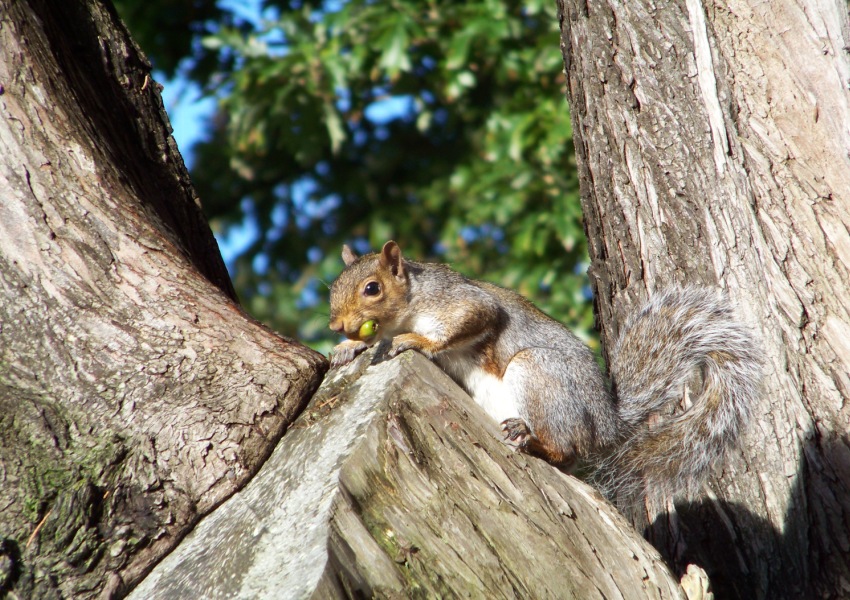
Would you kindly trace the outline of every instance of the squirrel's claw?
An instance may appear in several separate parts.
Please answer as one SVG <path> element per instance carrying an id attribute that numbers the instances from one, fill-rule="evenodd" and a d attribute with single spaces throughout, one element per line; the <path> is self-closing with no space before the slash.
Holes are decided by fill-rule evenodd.
<path id="1" fill-rule="evenodd" d="M 520 448 L 524 448 L 528 445 L 532 435 L 531 431 L 527 423 L 522 418 L 510 418 L 501 422 L 501 430 L 505 435 L 505 439 Z"/>
<path id="2" fill-rule="evenodd" d="M 413 345 L 409 343 L 402 342 L 400 343 L 393 343 L 387 351 L 387 355 L 389 358 L 393 358 L 405 351 L 410 349 L 414 349 Z"/>
<path id="3" fill-rule="evenodd" d="M 330 368 L 333 369 L 341 367 L 351 362 L 360 354 L 368 348 L 367 344 L 361 341 L 351 340 L 346 340 L 333 348 L 330 359 Z"/>
<path id="4" fill-rule="evenodd" d="M 393 338 L 390 348 L 387 351 L 387 357 L 392 358 L 408 350 L 416 350 L 430 358 L 432 355 L 426 351 L 422 341 L 422 337 L 416 334 L 405 334 Z"/>

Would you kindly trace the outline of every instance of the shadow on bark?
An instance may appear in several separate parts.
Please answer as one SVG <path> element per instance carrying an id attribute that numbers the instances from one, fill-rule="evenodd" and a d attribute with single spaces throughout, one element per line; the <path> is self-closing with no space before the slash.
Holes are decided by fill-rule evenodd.
<path id="1" fill-rule="evenodd" d="M 707 499 L 676 505 L 676 523 L 672 524 L 668 515 L 661 516 L 643 533 L 659 551 L 677 575 L 682 576 L 688 564 L 696 563 L 706 570 L 717 598 L 762 599 L 790 599 L 820 597 L 820 591 L 831 589 L 830 561 L 843 560 L 846 555 L 839 547 L 831 553 L 820 552 L 806 543 L 810 530 L 845 531 L 846 525 L 840 521 L 842 506 L 848 504 L 848 495 L 839 496 L 829 490 L 834 485 L 828 481 L 820 461 L 799 464 L 794 487 L 785 514 L 783 531 L 779 531 L 766 520 L 754 514 L 743 505 L 718 499 Z M 840 471 L 850 468 L 847 436 L 832 440 L 810 440 L 805 444 L 803 456 L 819 456 L 834 469 Z M 672 539 L 688 540 L 687 546 L 680 541 L 677 546 Z M 800 553 L 807 553 L 808 560 L 800 561 Z M 670 533 L 677 529 L 680 535 L 674 538 Z"/>

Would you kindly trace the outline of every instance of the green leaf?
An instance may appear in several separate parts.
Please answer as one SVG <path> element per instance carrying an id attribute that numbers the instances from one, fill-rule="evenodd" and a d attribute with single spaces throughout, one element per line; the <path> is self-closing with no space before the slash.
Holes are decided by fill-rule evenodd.
<path id="1" fill-rule="evenodd" d="M 397 19 L 394 26 L 379 41 L 378 45 L 383 49 L 379 66 L 387 70 L 389 77 L 394 78 L 401 71 L 411 71 L 411 63 L 407 54 L 409 41 L 407 32 L 403 20 Z"/>
<path id="2" fill-rule="evenodd" d="M 326 100 L 323 105 L 326 126 L 331 142 L 331 150 L 333 154 L 337 154 L 347 137 L 343 123 L 336 109 L 330 100 Z"/>

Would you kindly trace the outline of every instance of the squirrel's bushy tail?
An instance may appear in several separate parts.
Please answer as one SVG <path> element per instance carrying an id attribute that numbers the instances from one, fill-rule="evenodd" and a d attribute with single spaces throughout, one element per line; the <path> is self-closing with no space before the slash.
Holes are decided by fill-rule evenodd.
<path id="1" fill-rule="evenodd" d="M 606 457 L 597 473 L 597 482 L 610 497 L 627 494 L 649 494 L 655 497 L 695 493 L 712 468 L 737 441 L 756 402 L 761 383 L 763 360 L 760 346 L 752 332 L 736 319 L 729 301 L 718 291 L 694 287 L 670 290 L 654 296 L 646 306 L 626 323 L 611 356 L 610 372 L 624 437 L 614 452 Z"/>

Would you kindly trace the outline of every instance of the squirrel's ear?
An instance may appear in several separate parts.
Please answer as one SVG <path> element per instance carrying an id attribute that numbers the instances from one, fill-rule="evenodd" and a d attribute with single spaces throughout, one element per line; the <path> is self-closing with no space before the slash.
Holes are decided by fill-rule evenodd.
<path id="1" fill-rule="evenodd" d="M 357 256 L 351 249 L 348 245 L 343 245 L 343 247 L 341 255 L 344 262 L 346 266 L 350 266 L 357 258 Z"/>
<path id="2" fill-rule="evenodd" d="M 397 243 L 391 240 L 385 243 L 382 249 L 380 257 L 380 265 L 389 269 L 394 276 L 398 278 L 404 277 L 404 265 L 401 250 Z"/>

